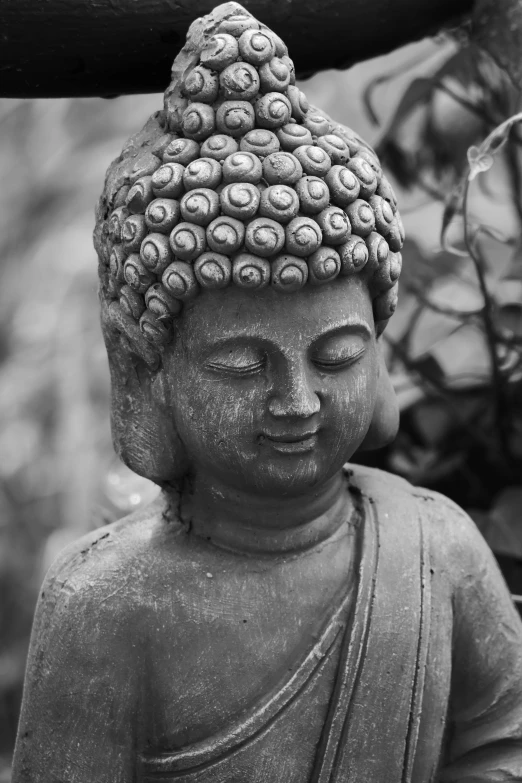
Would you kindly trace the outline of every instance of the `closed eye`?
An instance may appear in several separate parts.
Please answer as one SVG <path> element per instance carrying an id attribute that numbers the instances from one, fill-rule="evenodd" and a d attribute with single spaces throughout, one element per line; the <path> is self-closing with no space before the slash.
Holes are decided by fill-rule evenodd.
<path id="1" fill-rule="evenodd" d="M 244 376 L 256 374 L 260 372 L 264 369 L 265 364 L 264 360 L 246 364 L 232 364 L 224 362 L 207 362 L 206 367 L 216 372 L 237 376 Z"/>
<path id="2" fill-rule="evenodd" d="M 318 369 L 325 371 L 339 371 L 349 367 L 358 361 L 365 353 L 367 341 L 364 336 L 359 333 L 347 332 L 343 330 L 338 330 L 332 334 L 328 334 L 316 344 L 311 354 L 311 360 Z"/>
<path id="3" fill-rule="evenodd" d="M 211 354 L 205 363 L 207 369 L 220 374 L 225 374 L 231 376 L 247 376 L 256 374 L 260 372 L 264 369 L 266 362 L 265 352 L 257 346 L 248 345 L 240 343 L 236 344 L 222 346 Z"/>
<path id="4" fill-rule="evenodd" d="M 358 361 L 362 357 L 365 352 L 365 348 L 361 347 L 358 351 L 347 354 L 323 356 L 314 357 L 313 362 L 318 368 L 326 370 L 340 370 L 348 367 Z"/>

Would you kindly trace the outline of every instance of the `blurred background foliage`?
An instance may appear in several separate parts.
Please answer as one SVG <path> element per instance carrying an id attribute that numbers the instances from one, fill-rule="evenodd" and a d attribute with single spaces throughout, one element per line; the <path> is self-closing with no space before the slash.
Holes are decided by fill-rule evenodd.
<path id="1" fill-rule="evenodd" d="M 468 43 L 447 37 L 417 44 L 342 72 L 325 72 L 302 84 L 311 102 L 357 130 L 377 148 L 397 190 L 407 233 L 399 308 L 385 333 L 387 358 L 403 414 L 398 438 L 388 449 L 357 458 L 448 494 L 472 514 L 496 553 L 513 592 L 522 593 L 522 265 L 520 235 L 522 214 L 521 131 L 515 126 L 487 149 L 480 146 L 492 129 L 520 108 L 520 95 L 495 64 Z M 101 189 L 105 170 L 127 139 L 162 102 L 155 95 L 113 99 L 0 101 L 0 345 L 0 783 L 8 782 L 32 614 L 42 575 L 59 549 L 71 540 L 132 510 L 153 497 L 157 488 L 130 473 L 115 459 L 110 441 L 108 369 L 98 321 L 96 261 L 91 240 L 94 204 Z"/>

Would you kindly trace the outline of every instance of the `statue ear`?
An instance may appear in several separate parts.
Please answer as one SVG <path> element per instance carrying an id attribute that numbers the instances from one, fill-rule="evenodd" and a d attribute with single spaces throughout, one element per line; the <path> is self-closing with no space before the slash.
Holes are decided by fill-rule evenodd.
<path id="1" fill-rule="evenodd" d="M 114 448 L 122 460 L 131 470 L 161 485 L 174 482 L 183 476 L 188 468 L 186 452 L 174 425 L 174 415 L 167 401 L 164 385 L 164 376 L 161 364 L 161 354 L 145 340 L 135 323 L 122 312 L 117 303 L 109 305 L 102 304 L 102 327 L 108 354 L 111 379 L 111 425 Z"/>
<path id="2" fill-rule="evenodd" d="M 384 359 L 380 338 L 377 342 L 378 362 L 379 362 L 376 401 L 370 426 L 363 442 L 358 450 L 373 450 L 381 448 L 392 442 L 396 436 L 399 426 L 399 409 L 397 400 Z"/>

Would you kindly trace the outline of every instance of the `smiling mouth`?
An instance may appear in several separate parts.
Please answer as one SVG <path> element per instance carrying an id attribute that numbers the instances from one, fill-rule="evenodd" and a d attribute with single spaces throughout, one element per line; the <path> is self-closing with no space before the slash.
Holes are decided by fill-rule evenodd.
<path id="1" fill-rule="evenodd" d="M 300 454 L 313 450 L 317 443 L 317 431 L 296 435 L 289 434 L 275 435 L 270 435 L 265 433 L 260 437 L 261 442 L 266 442 L 271 448 L 280 453 L 285 454 Z"/>

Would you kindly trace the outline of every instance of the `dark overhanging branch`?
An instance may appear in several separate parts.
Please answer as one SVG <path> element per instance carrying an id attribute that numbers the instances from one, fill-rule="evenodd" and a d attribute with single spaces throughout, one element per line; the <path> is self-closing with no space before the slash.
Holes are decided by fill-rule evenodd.
<path id="1" fill-rule="evenodd" d="M 219 0 L 67 0 L 0 0 L 0 97 L 37 97 L 108 96 L 163 91 L 168 83 L 171 64 L 184 41 L 189 24 L 197 17 L 209 12 Z M 344 68 L 371 57 L 386 53 L 400 46 L 438 32 L 445 27 L 456 23 L 472 12 L 475 0 L 346 0 L 244 0 L 245 7 L 282 37 L 288 45 L 299 75 L 304 76 L 329 68 Z"/>

